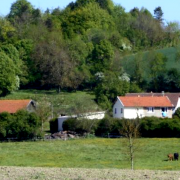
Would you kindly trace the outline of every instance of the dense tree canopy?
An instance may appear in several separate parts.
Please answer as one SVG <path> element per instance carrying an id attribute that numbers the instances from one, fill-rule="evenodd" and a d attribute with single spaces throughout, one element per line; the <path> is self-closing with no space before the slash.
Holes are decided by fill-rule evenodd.
<path id="1" fill-rule="evenodd" d="M 134 92 L 154 90 L 159 91 L 163 89 L 170 91 L 180 91 L 179 80 L 175 81 L 178 77 L 180 72 L 177 68 L 165 70 L 167 66 L 165 61 L 166 57 L 161 52 L 151 54 L 151 50 L 173 46 L 177 47 L 176 62 L 179 62 L 179 52 L 178 48 L 180 30 L 178 22 L 167 22 L 167 24 L 163 24 L 163 11 L 160 6 L 156 8 L 153 15 L 145 8 L 132 8 L 128 13 L 121 5 L 115 5 L 112 0 L 79 0 L 72 2 L 64 9 L 56 8 L 43 12 L 39 9 L 34 8 L 32 4 L 26 0 L 17 0 L 12 5 L 9 14 L 5 17 L 0 18 L 0 82 L 0 95 L 8 93 L 16 89 L 20 86 L 20 88 L 56 88 L 60 90 L 72 90 L 83 89 L 95 91 L 97 100 L 103 107 L 106 101 L 108 107 L 108 102 L 112 103 L 115 97 L 130 91 Z M 127 63 L 122 64 L 122 59 L 126 59 L 130 55 L 134 55 L 127 71 Z M 145 60 L 149 67 L 147 71 L 145 69 Z M 140 53 L 144 51 L 150 51 L 149 53 L 144 53 Z M 143 59 L 146 55 L 146 60 Z"/>
<path id="2" fill-rule="evenodd" d="M 18 18 L 22 19 L 26 17 L 22 17 L 25 16 L 27 16 L 33 12 L 33 6 L 28 1 L 24 0 L 18 0 L 12 4 L 9 15 L 8 14 L 8 18 L 10 18 L 12 20 Z"/>

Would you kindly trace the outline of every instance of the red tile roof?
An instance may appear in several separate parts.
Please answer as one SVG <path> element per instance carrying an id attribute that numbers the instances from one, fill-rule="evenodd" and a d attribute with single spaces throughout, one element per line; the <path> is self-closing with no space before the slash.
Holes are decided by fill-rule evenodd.
<path id="1" fill-rule="evenodd" d="M 14 113 L 21 109 L 26 109 L 30 103 L 32 101 L 30 100 L 0 100 L 0 113 L 5 112 Z"/>
<path id="2" fill-rule="evenodd" d="M 144 97 L 149 96 L 167 96 L 170 100 L 173 105 L 176 106 L 179 98 L 180 97 L 180 93 L 156 93 L 150 92 L 152 93 L 127 93 L 126 96 L 142 96 L 142 97 L 146 96 Z"/>
<path id="3" fill-rule="evenodd" d="M 152 97 L 154 96 L 148 97 L 139 97 L 135 96 L 137 97 L 123 96 L 119 96 L 119 98 L 125 107 L 174 107 L 167 96 L 155 97 L 156 96 Z"/>

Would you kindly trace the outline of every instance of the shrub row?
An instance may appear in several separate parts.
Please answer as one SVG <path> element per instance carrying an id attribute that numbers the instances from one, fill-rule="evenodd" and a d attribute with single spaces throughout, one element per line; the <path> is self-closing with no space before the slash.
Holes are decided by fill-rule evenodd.
<path id="1" fill-rule="evenodd" d="M 74 131 L 78 133 L 92 133 L 96 135 L 96 136 L 100 136 L 109 134 L 113 133 L 114 134 L 120 135 L 120 132 L 122 128 L 122 119 L 118 119 L 107 117 L 103 118 L 105 119 L 99 120 L 92 120 L 82 119 L 80 120 L 72 118 L 67 120 L 63 123 L 63 129 L 66 130 Z M 139 120 L 140 126 L 139 125 L 140 136 L 143 137 L 180 137 L 180 119 L 171 119 L 165 118 L 165 119 L 153 117 L 146 117 Z"/>
<path id="2" fill-rule="evenodd" d="M 180 137 L 180 119 L 167 119 L 149 118 L 144 118 L 141 120 L 140 127 L 140 132 L 143 138 L 144 137 Z"/>

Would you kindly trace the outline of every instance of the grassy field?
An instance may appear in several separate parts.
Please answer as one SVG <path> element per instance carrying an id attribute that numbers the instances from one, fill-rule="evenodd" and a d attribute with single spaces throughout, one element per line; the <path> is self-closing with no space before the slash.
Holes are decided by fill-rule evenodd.
<path id="1" fill-rule="evenodd" d="M 177 62 L 175 59 L 176 54 L 177 50 L 176 48 L 172 47 L 168 48 L 165 48 L 157 50 L 157 52 L 159 52 L 163 54 L 167 57 L 166 67 L 167 69 L 176 68 L 178 69 L 180 66 L 180 61 Z M 134 59 L 136 55 L 135 53 L 134 55 L 126 56 L 125 57 L 121 59 L 121 64 L 124 69 L 128 74 L 133 75 L 134 71 L 135 63 L 134 64 Z M 143 58 L 141 63 L 142 69 L 144 69 L 144 75 L 147 79 L 147 73 L 149 73 L 149 61 L 148 63 L 146 56 L 147 58 L 148 51 L 144 51 L 146 52 L 142 52 L 143 56 Z"/>
<path id="2" fill-rule="evenodd" d="M 0 143 L 0 166 L 12 166 L 35 167 L 49 167 L 72 168 L 113 168 L 126 169 L 130 168 L 130 164 L 127 152 L 126 139 L 105 139 L 95 138 L 93 139 L 80 139 L 64 141 L 49 141 L 27 142 L 5 143 Z M 161 139 L 151 138 L 153 139 L 137 139 L 135 143 L 137 149 L 135 151 L 135 169 L 139 169 L 162 170 L 180 170 L 180 162 L 176 161 L 167 161 L 167 154 L 170 153 L 179 152 L 180 148 L 180 139 L 173 138 Z"/>

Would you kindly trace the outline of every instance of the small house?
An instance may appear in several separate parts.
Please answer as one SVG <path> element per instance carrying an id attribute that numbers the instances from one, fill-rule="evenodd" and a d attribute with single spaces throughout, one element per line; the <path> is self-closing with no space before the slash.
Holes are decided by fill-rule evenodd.
<path id="1" fill-rule="evenodd" d="M 154 96 L 158 97 L 167 96 L 171 102 L 174 106 L 173 110 L 173 114 L 175 113 L 176 109 L 180 107 L 180 93 L 165 93 L 163 90 L 162 93 L 156 93 L 152 92 L 148 93 L 128 93 L 124 96 L 129 96 L 127 97 L 131 96 L 136 97 L 134 96 L 138 97 L 136 96 L 147 97 Z"/>
<path id="2" fill-rule="evenodd" d="M 115 118 L 119 118 L 134 119 L 138 117 L 140 118 L 153 116 L 158 117 L 165 117 L 172 118 L 173 110 L 174 106 L 171 102 L 167 96 L 149 96 L 145 97 L 137 96 L 119 96 L 116 101 L 113 107 L 113 117 Z"/>
<path id="3" fill-rule="evenodd" d="M 19 110 L 23 109 L 28 111 L 30 112 L 34 112 L 35 110 L 35 106 L 36 108 L 35 102 L 32 100 L 26 99 L 28 100 L 0 100 L 0 113 L 5 112 L 11 113 L 11 114 L 15 113 Z"/>

